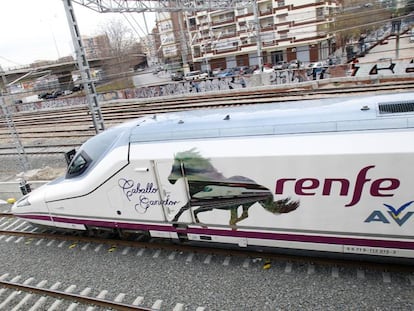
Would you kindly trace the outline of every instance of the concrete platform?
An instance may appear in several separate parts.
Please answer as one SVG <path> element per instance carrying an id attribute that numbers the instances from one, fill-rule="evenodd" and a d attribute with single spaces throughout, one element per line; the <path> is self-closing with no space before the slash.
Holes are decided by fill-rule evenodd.
<path id="1" fill-rule="evenodd" d="M 8 182 L 0 182 L 0 200 L 6 201 L 10 198 L 15 198 L 16 200 L 22 197 L 23 196 L 20 190 L 19 186 L 19 182 L 15 181 L 10 181 Z M 30 185 L 32 190 L 40 187 L 50 181 L 27 181 Z M 1 201 L 0 202 L 1 205 Z"/>

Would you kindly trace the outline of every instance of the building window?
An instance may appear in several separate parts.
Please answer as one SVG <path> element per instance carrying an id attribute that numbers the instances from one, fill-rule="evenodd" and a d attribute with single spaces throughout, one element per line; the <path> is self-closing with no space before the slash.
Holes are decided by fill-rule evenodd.
<path id="1" fill-rule="evenodd" d="M 319 20 L 324 19 L 324 8 L 317 8 L 316 11 L 317 19 Z"/>
<path id="2" fill-rule="evenodd" d="M 275 52 L 271 52 L 271 58 L 272 64 L 276 64 L 280 61 L 283 61 L 283 51 L 273 51 Z"/>
<path id="3" fill-rule="evenodd" d="M 243 15 L 245 15 L 247 13 L 247 9 L 245 8 L 240 8 L 238 9 L 237 10 L 237 14 L 238 16 Z"/>
<path id="4" fill-rule="evenodd" d="M 196 19 L 195 18 L 191 18 L 187 21 L 189 22 L 189 26 L 192 27 L 196 26 Z"/>

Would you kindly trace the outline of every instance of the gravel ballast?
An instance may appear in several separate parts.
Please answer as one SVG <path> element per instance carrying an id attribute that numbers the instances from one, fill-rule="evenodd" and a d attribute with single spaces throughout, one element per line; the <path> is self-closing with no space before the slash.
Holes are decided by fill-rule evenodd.
<path id="1" fill-rule="evenodd" d="M 191 261 L 187 260 L 189 254 L 183 253 L 177 254 L 173 260 L 169 258 L 170 252 L 163 250 L 159 256 L 154 256 L 155 250 L 145 250 L 141 256 L 138 249 L 130 249 L 128 253 L 123 253 L 123 247 L 113 252 L 109 252 L 109 244 L 96 251 L 96 244 L 83 249 L 81 244 L 71 249 L 69 242 L 59 248 L 57 240 L 50 246 L 46 240 L 38 246 L 34 240 L 30 244 L 1 240 L 2 245 L 0 275 L 8 272 L 11 276 L 22 275 L 23 280 L 32 276 L 38 281 L 47 279 L 49 284 L 59 281 L 66 287 L 74 283 L 79 291 L 86 287 L 91 287 L 93 296 L 105 289 L 109 291 L 108 299 L 113 299 L 120 293 L 126 293 L 125 301 L 130 303 L 138 296 L 144 296 L 144 306 L 150 307 L 158 298 L 163 300 L 163 310 L 172 310 L 177 303 L 184 303 L 186 310 L 194 310 L 201 305 L 208 310 L 262 310 L 410 310 L 414 309 L 413 285 L 409 283 L 408 275 L 401 273 L 392 273 L 391 283 L 384 282 L 380 271 L 367 271 L 364 278 L 358 278 L 355 268 L 339 268 L 339 277 L 334 277 L 329 267 L 316 266 L 315 273 L 308 274 L 308 264 L 293 264 L 292 272 L 285 272 L 286 262 L 273 262 L 270 269 L 264 270 L 262 260 L 251 261 L 248 267 L 243 266 L 244 259 L 231 258 L 229 265 L 223 265 L 224 257 L 214 256 L 210 264 L 203 263 L 206 255 L 196 254 Z"/>

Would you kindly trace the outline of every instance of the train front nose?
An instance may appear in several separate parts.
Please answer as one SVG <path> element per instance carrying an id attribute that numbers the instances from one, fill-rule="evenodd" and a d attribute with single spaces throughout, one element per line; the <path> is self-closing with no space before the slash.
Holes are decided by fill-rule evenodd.
<path id="1" fill-rule="evenodd" d="M 18 217 L 23 218 L 30 222 L 36 222 L 36 223 L 50 220 L 49 213 L 44 198 L 45 190 L 41 187 L 25 195 L 16 201 L 12 206 L 10 211 L 14 216 Z"/>
<path id="2" fill-rule="evenodd" d="M 10 199 L 10 203 L 13 204 L 11 208 L 11 213 L 16 215 L 16 216 L 25 209 L 30 208 L 31 204 L 29 197 L 32 190 L 30 185 L 26 180 L 22 179 L 23 180 L 20 180 L 19 188 L 21 193 L 22 193 L 23 197 L 22 197 L 16 201 L 15 199 Z"/>
<path id="3" fill-rule="evenodd" d="M 16 215 L 16 216 L 24 210 L 26 210 L 31 207 L 30 196 L 31 195 L 25 195 L 19 199 L 15 202 L 14 203 L 11 208 L 11 213 Z"/>

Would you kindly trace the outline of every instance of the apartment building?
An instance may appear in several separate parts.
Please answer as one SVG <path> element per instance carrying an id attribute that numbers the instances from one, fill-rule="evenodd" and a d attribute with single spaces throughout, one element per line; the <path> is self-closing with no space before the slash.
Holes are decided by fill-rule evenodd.
<path id="1" fill-rule="evenodd" d="M 229 68 L 237 66 L 250 66 L 268 63 L 274 64 L 281 60 L 289 61 L 296 59 L 306 63 L 326 59 L 335 47 L 335 41 L 334 34 L 329 31 L 335 10 L 339 7 L 339 1 L 299 0 L 257 0 L 248 2 L 242 7 L 225 10 L 212 10 L 178 13 L 160 13 L 157 19 L 163 57 L 169 62 L 173 61 L 185 63 L 189 63 L 191 69 L 211 70 L 215 68 Z M 183 14 L 184 23 L 180 26 L 178 22 L 178 14 Z M 183 27 L 186 33 L 182 34 Z"/>
<path id="2" fill-rule="evenodd" d="M 111 50 L 108 36 L 104 34 L 105 35 L 92 36 L 94 37 L 88 36 L 82 36 L 81 40 L 85 50 L 86 56 L 89 59 L 93 59 L 105 57 L 109 56 Z"/>
<path id="3" fill-rule="evenodd" d="M 157 23 L 159 42 L 160 45 L 157 49 L 159 50 L 164 63 L 168 64 L 172 70 L 180 68 L 192 62 L 190 52 L 183 12 L 161 12 L 157 14 Z"/>
<path id="4" fill-rule="evenodd" d="M 262 56 L 261 64 L 270 63 L 274 64 L 283 60 L 288 62 L 295 59 L 305 62 L 312 62 L 327 58 L 334 48 L 335 44 L 334 34 L 329 32 L 330 24 L 333 20 L 333 14 L 340 4 L 336 1 L 300 0 L 257 0 L 250 5 L 240 8 L 223 11 L 212 11 L 196 12 L 187 18 L 187 24 L 191 40 L 191 48 L 194 65 L 203 69 L 226 68 L 238 66 L 250 66 L 259 64 L 259 57 Z"/>
<path id="5" fill-rule="evenodd" d="M 143 52 L 146 54 L 147 58 L 147 65 L 152 66 L 159 63 L 162 55 L 159 52 L 160 44 L 159 39 L 158 28 L 156 27 L 155 26 L 151 33 L 144 37 L 142 37 L 140 42 L 142 46 Z"/>

